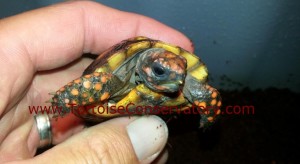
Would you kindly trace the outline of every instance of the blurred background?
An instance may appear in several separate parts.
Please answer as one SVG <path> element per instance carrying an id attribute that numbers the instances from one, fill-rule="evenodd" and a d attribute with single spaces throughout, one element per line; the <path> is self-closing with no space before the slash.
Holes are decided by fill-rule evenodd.
<path id="1" fill-rule="evenodd" d="M 151 17 L 180 31 L 186 35 L 194 42 L 195 52 L 207 65 L 210 75 L 210 83 L 221 91 L 225 107 L 231 105 L 237 105 L 241 107 L 251 105 L 255 107 L 255 113 L 243 115 L 224 115 L 216 125 L 204 132 L 197 129 L 197 123 L 192 124 L 193 120 L 198 120 L 192 116 L 178 116 L 177 120 L 169 122 L 171 136 L 169 142 L 170 151 L 169 163 L 181 163 L 185 162 L 194 163 L 276 163 L 296 163 L 299 159 L 299 146 L 298 141 L 299 137 L 295 132 L 299 129 L 296 125 L 299 118 L 299 108 L 296 104 L 299 100 L 300 84 L 300 0 L 270 0 L 266 1 L 258 0 L 200 0 L 196 1 L 166 0 L 162 1 L 156 0 L 143 1 L 139 0 L 98 0 L 98 2 L 117 9 L 137 13 Z M 60 2 L 59 0 L 34 0 L 20 1 L 14 0 L 8 1 L 0 0 L 0 19 L 26 11 Z"/>

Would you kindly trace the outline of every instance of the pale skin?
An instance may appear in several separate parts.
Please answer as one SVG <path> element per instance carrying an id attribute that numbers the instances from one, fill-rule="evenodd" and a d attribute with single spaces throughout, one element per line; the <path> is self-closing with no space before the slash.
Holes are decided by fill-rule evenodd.
<path id="1" fill-rule="evenodd" d="M 32 162 L 76 162 L 80 163 L 98 161 L 105 163 L 136 163 L 137 159 L 125 130 L 126 126 L 136 118 L 121 118 L 103 123 L 88 129 L 83 130 L 84 125 L 83 121 L 71 115 L 61 119 L 57 122 L 53 121 L 53 143 L 58 145 L 35 157 L 34 156 L 39 144 L 39 137 L 33 119 L 33 115 L 29 114 L 28 105 L 50 105 L 44 102 L 52 97 L 48 93 L 56 90 L 70 81 L 80 76 L 85 68 L 90 64 L 91 59 L 81 58 L 83 53 L 99 54 L 111 46 L 125 39 L 137 36 L 145 36 L 178 45 L 191 52 L 193 51 L 192 45 L 188 38 L 179 32 L 150 18 L 135 14 L 120 11 L 92 2 L 84 2 L 68 2 L 27 12 L 0 20 L 0 93 L 0 163 L 5 161 Z M 111 137 L 118 137 L 113 146 L 111 146 Z"/>

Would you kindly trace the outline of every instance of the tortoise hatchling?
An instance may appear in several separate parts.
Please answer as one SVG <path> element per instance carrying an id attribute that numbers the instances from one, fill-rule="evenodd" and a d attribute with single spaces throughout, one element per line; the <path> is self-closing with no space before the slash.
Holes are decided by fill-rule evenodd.
<path id="1" fill-rule="evenodd" d="M 146 37 L 135 37 L 121 42 L 115 45 L 101 54 L 87 67 L 82 76 L 74 80 L 58 90 L 54 95 L 52 99 L 52 106 L 59 106 L 65 114 L 71 111 L 76 115 L 86 120 L 101 122 L 114 117 L 133 114 L 151 114 L 151 107 L 158 109 L 169 107 L 176 113 L 186 110 L 193 110 L 201 114 L 200 127 L 207 127 L 212 124 L 216 120 L 220 113 L 221 99 L 219 92 L 215 89 L 207 84 L 208 71 L 204 63 L 195 55 L 179 47 L 168 44 L 158 40 L 154 40 Z"/>

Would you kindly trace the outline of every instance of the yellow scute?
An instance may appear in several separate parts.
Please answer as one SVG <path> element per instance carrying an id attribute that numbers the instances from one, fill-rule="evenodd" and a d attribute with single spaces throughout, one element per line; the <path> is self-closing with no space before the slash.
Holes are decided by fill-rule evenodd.
<path id="1" fill-rule="evenodd" d="M 118 53 L 117 53 L 112 56 L 108 59 L 108 64 L 112 71 L 113 70 L 114 70 L 125 61 L 125 54 L 122 52 Z"/>
<path id="2" fill-rule="evenodd" d="M 129 57 L 131 56 L 142 49 L 145 49 L 150 47 L 150 42 L 148 41 L 142 41 L 131 45 L 127 50 L 127 55 L 126 53 L 127 57 Z"/>
<path id="3" fill-rule="evenodd" d="M 166 49 L 166 50 L 171 52 L 177 55 L 179 55 L 180 51 L 181 50 L 177 47 L 170 45 L 169 45 L 165 43 L 157 42 L 154 47 L 158 48 L 162 48 Z"/>
<path id="4" fill-rule="evenodd" d="M 98 73 L 103 72 L 110 72 L 108 68 L 107 69 L 106 65 L 102 67 L 100 67 L 94 70 L 96 71 L 93 72 L 100 72 Z"/>
<path id="5" fill-rule="evenodd" d="M 200 66 L 191 71 L 190 72 L 191 75 L 195 78 L 201 81 L 206 80 L 206 79 L 208 75 L 207 68 L 206 69 L 205 65 L 200 65 Z"/>
<path id="6" fill-rule="evenodd" d="M 199 61 L 199 58 L 196 56 L 192 54 L 187 52 L 188 51 L 183 51 L 180 55 L 184 57 L 185 57 L 185 58 L 187 61 L 187 71 L 190 67 L 191 68 L 196 65 Z"/>

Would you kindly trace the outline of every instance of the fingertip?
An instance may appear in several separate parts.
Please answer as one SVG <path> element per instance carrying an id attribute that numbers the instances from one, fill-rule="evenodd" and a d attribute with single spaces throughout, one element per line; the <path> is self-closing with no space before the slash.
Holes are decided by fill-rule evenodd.
<path id="1" fill-rule="evenodd" d="M 127 132 L 130 139 L 135 152 L 140 162 L 145 163 L 149 163 L 153 161 L 158 156 L 165 146 L 166 143 L 168 138 L 168 129 L 166 124 L 162 119 L 157 116 L 153 115 L 149 116 L 145 116 L 138 119 L 130 123 L 127 127 Z"/>
<path id="2" fill-rule="evenodd" d="M 142 35 L 168 43 L 179 46 L 190 52 L 194 51 L 193 45 L 190 39 L 185 35 L 181 32 L 173 28 L 161 23 L 156 20 L 155 19 L 143 16 L 140 15 L 140 22 L 141 22 L 138 29 L 137 36 Z M 147 30 L 150 29 L 152 30 Z"/>
<path id="3" fill-rule="evenodd" d="M 191 44 L 188 38 L 180 32 L 151 18 L 141 15 L 117 10 L 95 2 L 85 1 L 77 1 L 73 2 L 65 2 L 31 11 L 8 18 L 4 22 L 2 28 L 8 31 L 5 35 L 13 36 L 2 41 L 6 44 L 10 41 L 15 44 L 4 46 L 8 49 L 21 49 L 17 52 L 23 56 L 29 56 L 36 70 L 44 70 L 57 68 L 69 63 L 80 57 L 81 53 L 93 53 L 97 54 L 119 42 L 126 39 L 138 36 L 146 36 L 150 38 L 156 39 L 179 46 L 189 51 L 193 51 Z M 8 46 L 15 46 L 14 48 Z"/>

